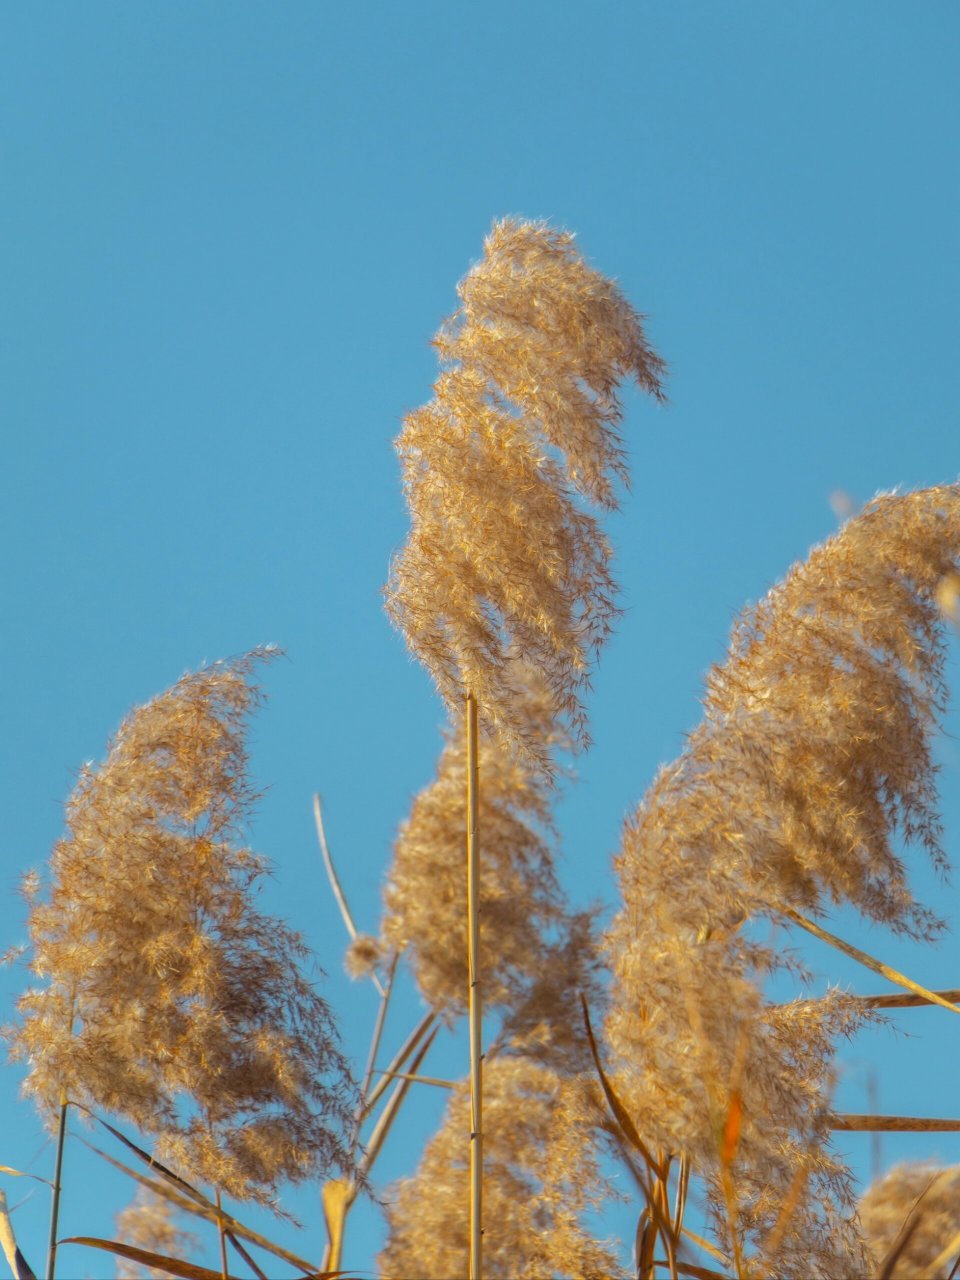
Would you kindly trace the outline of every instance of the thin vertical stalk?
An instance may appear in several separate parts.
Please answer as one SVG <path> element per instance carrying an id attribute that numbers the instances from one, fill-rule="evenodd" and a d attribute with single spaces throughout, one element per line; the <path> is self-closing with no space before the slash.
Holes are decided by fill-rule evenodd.
<path id="1" fill-rule="evenodd" d="M 477 700 L 471 691 L 466 698 L 467 744 L 467 785 L 466 789 L 468 908 L 468 952 L 471 1128 L 470 1139 L 470 1245 L 469 1280 L 482 1280 L 482 1183 L 483 1161 L 482 1112 L 482 1000 L 479 963 L 479 866 L 478 821 L 479 806 L 478 727 Z"/>
<path id="2" fill-rule="evenodd" d="M 68 1100 L 61 1094 L 54 1176 L 46 1275 L 48 1280 L 54 1280 L 56 1257 L 62 1168 L 66 1129 Z"/>
<path id="3" fill-rule="evenodd" d="M 218 1212 L 218 1217 L 217 1221 L 220 1247 L 222 1280 L 228 1280 L 228 1265 L 227 1258 L 226 1239 L 224 1221 L 222 1214 L 222 1201 L 221 1192 L 218 1187 L 215 1192 L 215 1201 Z"/>

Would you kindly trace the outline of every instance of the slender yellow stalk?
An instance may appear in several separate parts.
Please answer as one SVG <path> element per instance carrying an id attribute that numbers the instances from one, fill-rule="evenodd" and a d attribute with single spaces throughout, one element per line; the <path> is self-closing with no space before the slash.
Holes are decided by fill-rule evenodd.
<path id="1" fill-rule="evenodd" d="M 470 1146 L 470 1280 L 482 1280 L 482 1238 L 483 1234 L 482 1203 L 483 1148 L 482 1125 L 482 998 L 479 963 L 479 862 L 478 829 L 479 800 L 478 789 L 478 719 L 476 698 L 471 691 L 466 699 L 467 743 L 467 785 L 466 789 L 468 910 L 468 955 L 471 1119 Z"/>
<path id="2" fill-rule="evenodd" d="M 215 1192 L 215 1201 L 218 1212 L 218 1218 L 217 1222 L 219 1239 L 221 1265 L 221 1269 L 223 1280 L 228 1280 L 228 1267 L 224 1221 L 222 1217 L 222 1199 L 220 1191 L 218 1187 Z"/>

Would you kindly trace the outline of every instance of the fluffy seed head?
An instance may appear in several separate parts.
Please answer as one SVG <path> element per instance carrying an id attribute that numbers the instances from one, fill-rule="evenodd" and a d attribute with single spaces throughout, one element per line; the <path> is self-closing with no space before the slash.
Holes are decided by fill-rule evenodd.
<path id="1" fill-rule="evenodd" d="M 472 690 L 484 720 L 543 756 L 514 712 L 514 672 L 518 659 L 539 668 L 549 689 L 554 715 L 568 724 L 578 742 L 586 741 L 585 717 L 580 697 L 592 658 L 606 637 L 616 610 L 609 543 L 582 500 L 610 509 L 617 505 L 615 483 L 626 479 L 616 387 L 628 376 L 659 399 L 664 365 L 646 341 L 639 317 L 613 283 L 586 265 L 571 236 L 538 223 L 508 219 L 494 225 L 483 258 L 459 285 L 460 307 L 434 341 L 445 367 L 429 405 L 408 415 L 397 443 L 412 525 L 408 542 L 394 561 L 386 593 L 387 612 L 432 676 L 451 710 Z"/>
<path id="2" fill-rule="evenodd" d="M 707 1178 L 719 1176 L 717 1131 L 735 1084 L 742 1093 L 744 1128 L 736 1170 L 744 1235 L 759 1249 L 798 1173 L 806 1184 L 776 1257 L 764 1262 L 777 1276 L 855 1274 L 862 1262 L 856 1231 L 848 1225 L 852 1182 L 828 1149 L 826 1119 L 834 1042 L 854 1030 L 863 1012 L 843 995 L 772 1008 L 762 995 L 763 978 L 787 960 L 781 944 L 765 939 L 758 922 L 781 920 L 784 907 L 815 915 L 829 903 L 850 903 L 866 917 L 913 936 L 931 937 L 939 922 L 913 898 L 895 842 L 915 843 L 942 868 L 931 743 L 942 700 L 943 642 L 938 587 L 960 558 L 960 487 L 949 486 L 875 500 L 736 624 L 728 660 L 708 675 L 705 717 L 679 760 L 662 771 L 624 834 L 618 868 L 624 904 L 607 941 L 617 984 L 606 1029 L 622 1063 L 622 1088 L 631 1099 L 639 1129 L 653 1142 L 692 1153 Z"/>
<path id="3" fill-rule="evenodd" d="M 609 1246 L 590 1237 L 581 1216 L 611 1192 L 599 1171 L 594 1153 L 598 1111 L 589 1087 L 575 1078 L 562 1080 L 542 1065 L 516 1058 L 501 1056 L 490 1061 L 484 1072 L 484 1273 L 492 1280 L 536 1280 L 547 1275 L 589 1280 L 619 1280 L 626 1275 Z M 466 1082 L 455 1089 L 439 1132 L 428 1144 L 415 1175 L 396 1184 L 388 1201 L 388 1243 L 378 1259 L 378 1273 L 387 1280 L 402 1280 L 414 1276 L 437 1280 L 466 1274 L 469 1251 L 469 1167 L 465 1134 L 469 1133 L 470 1099 Z"/>
<path id="4" fill-rule="evenodd" d="M 183 677 L 172 689 L 131 713 L 118 731 L 103 766 L 85 768 L 68 807 L 67 833 L 52 852 L 49 898 L 34 895 L 29 922 L 37 986 L 18 1002 L 22 1022 L 8 1033 L 13 1053 L 30 1064 L 24 1088 L 50 1113 L 62 1096 L 118 1114 L 157 1138 L 157 1154 L 234 1196 L 269 1202 L 281 1180 L 298 1180 L 349 1163 L 342 1136 L 349 1117 L 351 1089 L 330 1011 L 302 971 L 307 952 L 298 936 L 255 908 L 255 892 L 266 863 L 239 842 L 254 796 L 247 778 L 246 720 L 259 695 L 250 674 L 266 650 Z"/>

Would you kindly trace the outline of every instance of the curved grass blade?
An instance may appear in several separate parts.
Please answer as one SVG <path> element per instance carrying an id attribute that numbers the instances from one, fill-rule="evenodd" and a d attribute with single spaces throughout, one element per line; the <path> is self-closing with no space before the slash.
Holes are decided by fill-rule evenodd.
<path id="1" fill-rule="evenodd" d="M 17 1280 L 38 1280 L 21 1252 L 16 1242 L 7 1206 L 5 1193 L 0 1190 L 0 1244 L 13 1274 Z"/>
<path id="2" fill-rule="evenodd" d="M 151 1189 L 184 1210 L 217 1225 L 222 1219 L 227 1230 L 237 1236 L 282 1259 L 307 1276 L 313 1277 L 317 1275 L 314 1265 L 242 1224 L 227 1213 L 218 1213 L 215 1205 L 203 1197 L 190 1197 L 176 1192 L 163 1181 L 148 1178 L 87 1142 L 89 1148 L 113 1166 L 126 1174 L 142 1185 Z"/>
<path id="3" fill-rule="evenodd" d="M 360 1167 L 360 1180 L 365 1179 L 370 1171 L 389 1132 L 401 1104 L 410 1086 L 410 1079 L 400 1079 L 396 1085 L 393 1093 L 384 1108 L 371 1135 L 364 1158 Z M 416 1075 L 419 1067 L 431 1046 L 439 1030 L 439 1026 L 434 1026 L 412 1061 L 412 1075 Z"/>
<path id="4" fill-rule="evenodd" d="M 397 1052 L 385 1071 L 380 1074 L 381 1078 L 373 1088 L 364 1106 L 364 1116 L 368 1116 L 376 1103 L 389 1086 L 391 1076 L 400 1071 L 406 1061 L 436 1020 L 436 1014 L 431 1011 L 426 1013 Z"/>
<path id="5" fill-rule="evenodd" d="M 250 1254 L 243 1246 L 233 1232 L 225 1231 L 225 1238 L 251 1270 L 254 1274 L 257 1280 L 270 1280 L 257 1264 Z"/>
<path id="6" fill-rule="evenodd" d="M 663 1178 L 663 1168 L 654 1158 L 638 1133 L 632 1119 L 613 1088 L 602 1065 L 593 1032 L 586 1001 L 581 993 L 581 1002 L 585 1026 L 592 1057 L 607 1101 L 617 1122 L 630 1142 L 639 1152 L 650 1170 L 659 1178 Z"/>
<path id="7" fill-rule="evenodd" d="M 99 1249 L 147 1266 L 155 1267 L 183 1280 L 222 1280 L 221 1272 L 115 1241 L 92 1237 L 69 1237 L 58 1242 L 61 1245 L 72 1244 Z M 240 1280 L 234 1276 L 227 1276 L 225 1280 Z"/>
<path id="8" fill-rule="evenodd" d="M 924 998 L 924 1000 L 960 1014 L 960 1006 L 939 994 L 925 987 L 865 952 L 830 933 L 789 907 L 781 907 L 780 910 L 783 915 L 822 941 L 827 943 L 892 982 Z"/>
<path id="9" fill-rule="evenodd" d="M 18 1170 L 11 1167 L 0 1165 L 0 1174 L 4 1174 L 13 1176 L 30 1178 L 45 1184 L 49 1187 L 54 1186 L 51 1181 L 40 1176 L 27 1172 Z"/>

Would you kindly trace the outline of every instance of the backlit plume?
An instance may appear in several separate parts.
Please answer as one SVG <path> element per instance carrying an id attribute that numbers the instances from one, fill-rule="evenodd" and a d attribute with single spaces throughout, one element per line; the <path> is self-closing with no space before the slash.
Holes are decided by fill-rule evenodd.
<path id="1" fill-rule="evenodd" d="M 892 1269 L 884 1273 L 894 1280 L 913 1280 L 920 1275 L 935 1280 L 947 1280 L 960 1247 L 960 1166 L 942 1167 L 920 1163 L 897 1165 L 867 1189 L 859 1204 L 859 1218 L 877 1273 L 889 1250 L 894 1247 L 903 1227 L 908 1224 L 909 1236 Z M 932 1266 L 952 1244 L 951 1256 L 933 1270 Z"/>
<path id="2" fill-rule="evenodd" d="M 116 1114 L 155 1136 L 158 1157 L 236 1197 L 271 1201 L 281 1180 L 298 1180 L 349 1164 L 342 1136 L 352 1096 L 329 1009 L 300 969 L 307 956 L 299 937 L 255 908 L 255 892 L 267 864 L 240 841 L 254 797 L 247 778 L 246 722 L 259 697 L 251 672 L 271 651 L 261 650 L 183 677 L 167 692 L 131 713 L 121 726 L 101 767 L 85 766 L 67 809 L 67 833 L 52 852 L 49 897 L 33 896 L 29 924 L 37 986 L 20 999 L 21 1024 L 10 1032 L 14 1054 L 30 1064 L 25 1087 L 49 1113 L 62 1097 Z"/>
<path id="3" fill-rule="evenodd" d="M 477 696 L 481 718 L 547 760 L 514 708 L 514 672 L 518 659 L 543 672 L 555 715 L 584 743 L 587 729 L 581 695 L 593 659 L 616 613 L 610 544 L 584 503 L 611 509 L 617 506 L 616 484 L 628 478 L 618 427 L 622 416 L 615 389 L 628 377 L 659 399 L 664 365 L 647 343 L 639 317 L 614 284 L 585 264 L 570 235 L 537 223 L 508 219 L 496 224 L 486 241 L 484 256 L 459 285 L 460 308 L 434 340 L 444 367 L 429 405 L 408 415 L 397 443 L 412 524 L 408 541 L 393 563 L 386 594 L 387 610 L 415 655 L 426 665 L 452 712 L 470 690 Z"/>
<path id="4" fill-rule="evenodd" d="M 499 737 L 482 737 L 479 750 L 479 765 L 482 782 L 483 858 L 480 875 L 480 942 L 484 963 L 484 1001 L 488 1007 L 516 1003 L 543 965 L 546 947 L 545 936 L 564 919 L 563 899 L 554 868 L 553 847 L 555 841 L 550 812 L 551 787 L 530 760 L 516 756 Z M 430 1006 L 448 1018 L 463 1012 L 466 1003 L 467 889 L 463 866 L 466 745 L 462 723 L 448 731 L 435 779 L 415 798 L 409 817 L 399 831 L 385 889 L 381 952 L 405 953 L 422 995 Z M 523 721 L 529 726 L 539 713 L 543 730 L 544 706 L 527 692 Z"/>
<path id="5" fill-rule="evenodd" d="M 594 1156 L 596 1107 L 579 1079 L 562 1080 L 542 1065 L 519 1058 L 495 1057 L 489 1063 L 484 1076 L 485 1190 L 484 1275 L 491 1280 L 540 1280 L 545 1276 L 564 1276 L 579 1280 L 618 1280 L 626 1275 L 611 1248 L 592 1238 L 582 1224 L 582 1215 L 609 1193 Z M 466 1274 L 468 1253 L 468 1160 L 463 1134 L 469 1127 L 469 1092 L 465 1082 L 455 1089 L 440 1130 L 428 1144 L 416 1173 L 397 1184 L 388 1204 L 388 1243 L 378 1259 L 378 1274 L 386 1280 L 444 1280 Z"/>
<path id="6" fill-rule="evenodd" d="M 917 845 L 942 869 L 931 744 L 942 702 L 943 633 L 938 585 L 955 570 L 960 549 L 960 486 L 877 498 L 740 620 L 734 628 L 730 654 L 708 677 L 704 719 L 678 761 L 663 769 L 626 830 L 617 865 L 624 904 L 607 941 L 616 984 L 606 1032 L 619 1058 L 619 1082 L 641 1134 L 653 1146 L 688 1152 L 710 1185 L 714 1210 L 728 1241 L 732 1213 L 745 1247 L 760 1251 L 760 1272 L 786 1278 L 864 1274 L 862 1246 L 852 1220 L 851 1178 L 828 1147 L 830 1068 L 836 1039 L 857 1029 L 863 1007 L 840 993 L 777 1007 L 762 996 L 763 978 L 786 963 L 783 937 L 771 935 L 790 909 L 812 917 L 833 904 L 850 904 L 865 917 L 901 933 L 926 939 L 937 931 L 938 920 L 915 900 L 907 881 L 897 842 Z M 742 1118 L 737 1149 L 724 1193 L 720 1133 L 734 1108 Z M 797 1202 L 785 1229 L 773 1230 L 788 1195 Z M 777 1240 L 774 1256 L 763 1256 L 764 1241 Z"/>

